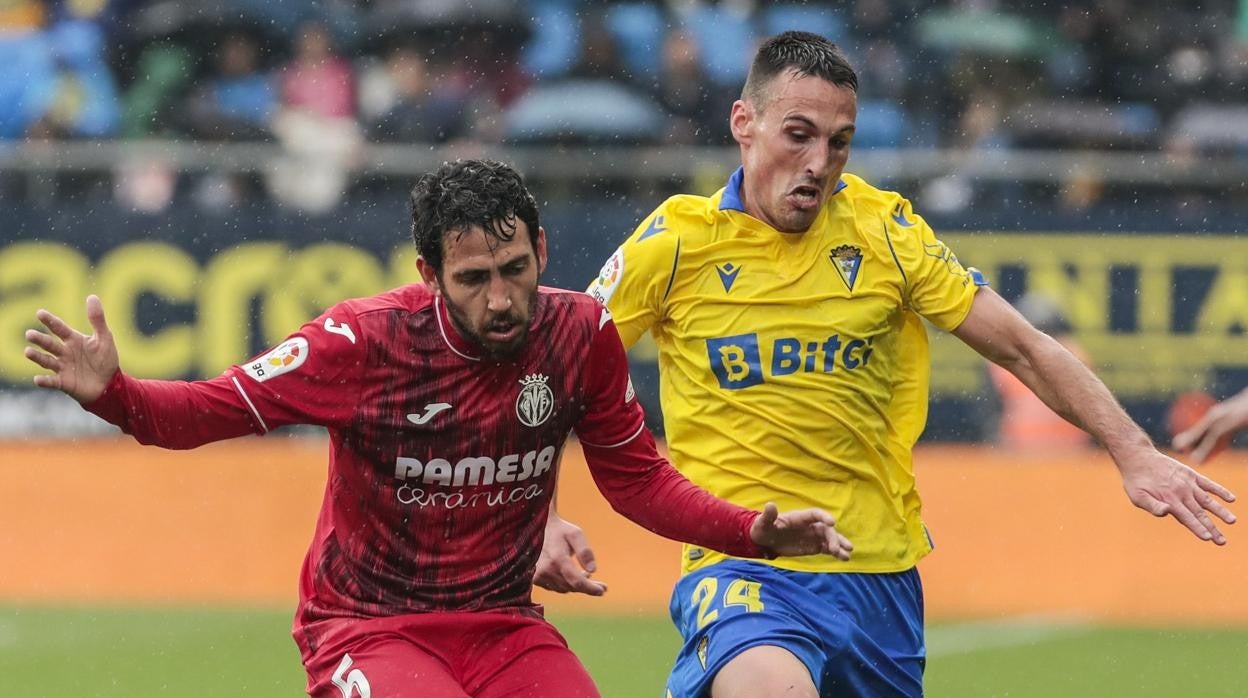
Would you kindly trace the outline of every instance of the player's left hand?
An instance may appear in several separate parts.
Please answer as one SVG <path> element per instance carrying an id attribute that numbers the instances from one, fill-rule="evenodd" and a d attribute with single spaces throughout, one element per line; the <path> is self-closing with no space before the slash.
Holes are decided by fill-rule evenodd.
<path id="1" fill-rule="evenodd" d="M 826 511 L 816 508 L 796 510 L 780 514 L 775 504 L 768 502 L 753 524 L 750 533 L 752 541 L 760 547 L 778 556 L 798 556 L 816 554 L 830 554 L 842 560 L 848 560 L 853 547 L 849 540 L 836 530 L 834 518 Z"/>
<path id="2" fill-rule="evenodd" d="M 1236 518 L 1217 498 L 1227 502 L 1235 502 L 1235 496 L 1220 484 L 1154 449 L 1120 464 L 1124 488 L 1132 503 L 1156 516 L 1173 516 L 1199 538 L 1221 545 L 1226 544 L 1226 539 L 1209 514 L 1213 514 L 1227 524 L 1235 524 Z"/>
<path id="3" fill-rule="evenodd" d="M 607 592 L 607 584 L 589 578 L 597 570 L 594 555 L 581 528 L 561 518 L 552 510 L 547 521 L 543 547 L 537 565 L 534 578 L 535 586 L 558 593 L 582 593 L 592 596 L 601 596 Z"/>

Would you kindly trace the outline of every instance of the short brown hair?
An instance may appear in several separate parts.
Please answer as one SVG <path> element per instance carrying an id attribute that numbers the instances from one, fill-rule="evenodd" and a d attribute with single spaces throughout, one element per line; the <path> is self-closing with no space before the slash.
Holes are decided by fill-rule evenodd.
<path id="1" fill-rule="evenodd" d="M 838 46 L 821 35 L 800 31 L 787 31 L 765 40 L 756 53 L 740 97 L 759 108 L 763 106 L 765 88 L 777 76 L 789 69 L 794 69 L 801 75 L 818 77 L 830 83 L 857 91 L 858 85 L 857 75 Z"/>

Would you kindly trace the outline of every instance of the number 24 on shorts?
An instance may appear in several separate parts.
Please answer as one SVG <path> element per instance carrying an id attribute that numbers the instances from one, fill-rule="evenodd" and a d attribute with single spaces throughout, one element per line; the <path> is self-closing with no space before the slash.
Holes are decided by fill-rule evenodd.
<path id="1" fill-rule="evenodd" d="M 732 580 L 725 589 L 720 606 L 726 608 L 730 606 L 741 606 L 748 612 L 759 612 L 765 608 L 760 596 L 761 582 L 737 578 Z M 712 608 L 719 588 L 719 578 L 708 577 L 701 580 L 692 593 L 691 602 L 697 605 L 697 629 L 701 629 L 719 617 L 719 608 Z"/>

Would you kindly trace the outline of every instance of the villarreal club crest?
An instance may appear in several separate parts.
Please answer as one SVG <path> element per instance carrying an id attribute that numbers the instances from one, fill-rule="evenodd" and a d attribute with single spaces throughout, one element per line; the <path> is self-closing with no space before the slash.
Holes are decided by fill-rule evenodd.
<path id="1" fill-rule="evenodd" d="M 524 377 L 520 382 L 522 387 L 517 397 L 516 406 L 516 415 L 524 425 L 531 427 L 537 427 L 546 421 L 554 411 L 554 396 L 548 385 L 549 378 L 542 374 L 532 374 Z"/>

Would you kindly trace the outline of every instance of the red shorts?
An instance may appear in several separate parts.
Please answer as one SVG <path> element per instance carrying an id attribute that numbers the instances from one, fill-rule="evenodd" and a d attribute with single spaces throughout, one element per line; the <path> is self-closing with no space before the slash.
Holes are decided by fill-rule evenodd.
<path id="1" fill-rule="evenodd" d="M 323 643 L 304 662 L 308 675 L 308 694 L 317 698 L 407 698 L 415 696 L 434 698 L 522 698 L 527 697 L 596 698 L 600 695 L 585 669 L 553 625 L 543 619 L 507 613 L 473 612 L 432 612 L 374 619 L 331 621 Z"/>

